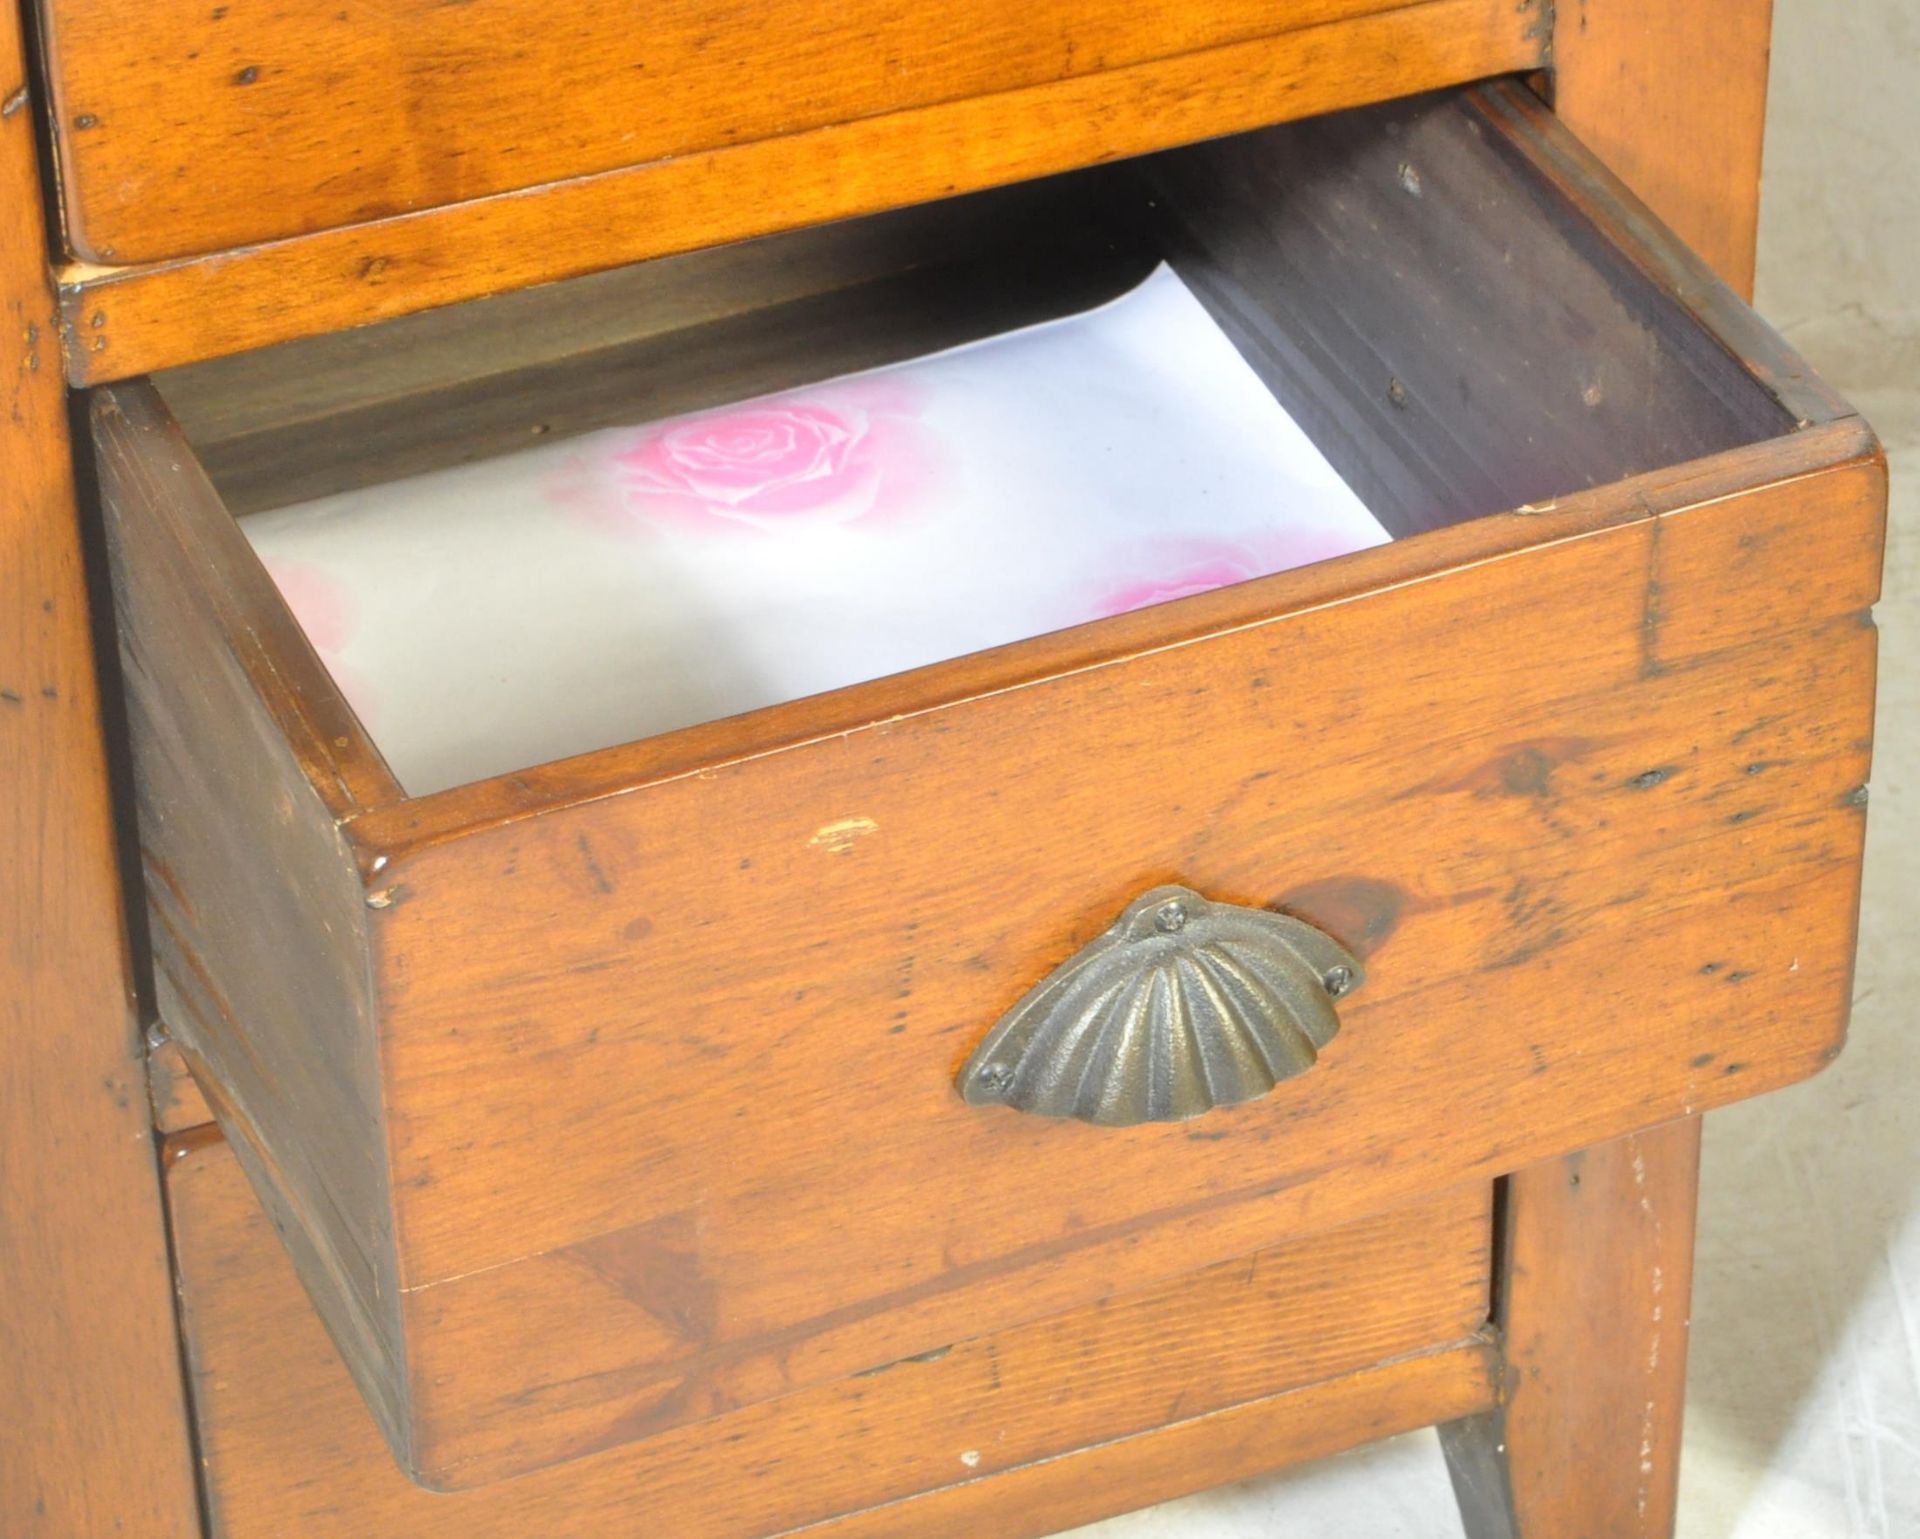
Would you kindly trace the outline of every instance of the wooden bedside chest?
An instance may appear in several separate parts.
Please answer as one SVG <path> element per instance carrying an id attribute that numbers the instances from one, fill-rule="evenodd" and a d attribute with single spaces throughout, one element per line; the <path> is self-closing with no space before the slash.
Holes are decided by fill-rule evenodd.
<path id="1" fill-rule="evenodd" d="M 7 763 L 7 1271 L 0 1362 L 30 1390 L 0 1459 L 7 1533 L 85 1535 L 1037 1535 L 1417 1426 L 1438 1424 L 1474 1539 L 1668 1534 L 1678 1462 L 1700 1113 L 1816 1073 L 1845 1037 L 1868 764 L 1885 467 L 1871 433 L 1723 283 L 1748 287 L 1767 25 L 1764 6 L 1352 1 L 1043 8 L 675 4 L 646 26 L 596 0 L 326 9 L 45 0 L 5 36 L 8 349 Z M 396 780 L 240 531 L 253 510 L 913 355 L 1097 299 L 1166 262 L 1394 538 L 1378 548 L 824 694 L 423 795 Z M 1080 1000 L 1138 999 L 1123 1031 Z"/>

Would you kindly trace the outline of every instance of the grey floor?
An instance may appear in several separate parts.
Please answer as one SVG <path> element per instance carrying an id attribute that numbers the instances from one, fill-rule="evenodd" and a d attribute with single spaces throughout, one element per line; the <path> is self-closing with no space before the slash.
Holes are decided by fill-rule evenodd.
<path id="1" fill-rule="evenodd" d="M 1880 699 L 1863 922 L 1851 1046 L 1835 1067 L 1808 1085 L 1709 1117 L 1682 1488 L 1681 1539 L 1920 1539 L 1920 705 L 1920 58 L 1920 7 L 1911 0 L 1776 0 L 1776 44 L 1763 201 L 1758 305 L 1877 426 L 1893 461 L 1893 522 L 1882 605 Z M 1076 1539 L 1457 1539 L 1461 1532 L 1433 1434 L 1423 1432 L 1320 1464 L 1078 1530 Z"/>

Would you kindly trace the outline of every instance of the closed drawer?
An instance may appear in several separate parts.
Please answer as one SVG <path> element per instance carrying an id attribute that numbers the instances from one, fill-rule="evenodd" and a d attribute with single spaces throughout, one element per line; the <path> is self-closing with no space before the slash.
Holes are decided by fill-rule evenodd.
<path id="1" fill-rule="evenodd" d="M 403 795 L 297 628 L 179 428 L 147 385 L 103 391 L 94 404 L 162 1005 L 401 1462 L 427 1482 L 458 1487 L 621 1444 L 1236 1256 L 1393 1203 L 1802 1078 L 1839 1050 L 1847 1006 L 1870 716 L 1884 470 L 1872 436 L 1518 91 L 1502 88 L 1266 131 L 1016 196 L 931 210 L 950 252 L 1012 218 L 1011 272 L 1074 276 L 1118 254 L 1170 261 L 1396 538 L 1390 545 L 949 662 L 421 797 Z M 1147 890 L 1167 883 L 1311 924 L 1367 970 L 1311 1070 L 1197 1122 L 1099 1127 L 967 1103 L 955 1079 L 997 1018 Z M 675 370 L 735 358 L 722 339 L 797 324 L 787 307 L 507 381 L 286 408 L 292 427 L 213 431 L 248 414 L 205 379 L 170 381 L 218 474 L 259 506 L 263 464 L 294 474 L 331 419 L 371 455 L 486 452 L 514 410 L 577 426 L 622 379 L 657 406 Z M 1030 296 L 1019 282 L 967 283 L 964 263 L 915 276 L 916 292 Z M 849 361 L 804 327 L 803 370 Z M 766 350 L 743 345 L 742 380 L 765 385 Z M 963 324 L 926 299 L 913 324 Z M 539 382 L 576 404 L 547 415 Z"/>
<path id="2" fill-rule="evenodd" d="M 1491 1352 L 1480 1337 L 1488 1306 L 1490 1194 L 1486 1187 L 1448 1192 L 1174 1282 L 1005 1332 L 969 1337 L 911 1359 L 530 1476 L 448 1496 L 419 1490 L 398 1472 L 227 1147 L 214 1142 L 169 1163 L 168 1182 L 187 1351 L 214 1532 L 228 1539 L 506 1539 L 535 1532 L 549 1539 L 646 1532 L 686 1539 L 755 1539 L 854 1512 L 868 1513 L 866 1532 L 923 1536 L 1040 1533 L 1393 1431 L 1481 1409 L 1492 1400 Z M 981 1479 L 1002 1494 L 989 1523 L 969 1517 Z M 1081 1451 L 1111 1466 L 1094 1475 Z M 1150 1435 L 1173 1423 L 1170 1445 Z"/>
<path id="3" fill-rule="evenodd" d="M 785 211 L 819 199 L 862 211 L 887 206 L 900 175 L 924 180 L 924 197 L 1088 162 L 1119 147 L 1137 151 L 1403 90 L 1449 84 L 1543 62 L 1545 26 L 1510 0 L 1208 0 L 1059 0 L 1041 7 L 1000 0 L 857 0 L 825 11 L 811 0 L 671 0 L 637 17 L 617 0 L 498 0 L 450 6 L 435 0 L 383 0 L 373 12 L 231 0 L 45 0 L 40 6 L 67 231 L 76 254 L 93 264 L 146 264 L 338 228 L 583 177 L 698 157 L 714 172 L 647 217 L 663 232 L 701 223 L 703 200 L 760 206 L 774 229 Z M 868 154 L 844 157 L 844 136 L 824 135 L 814 171 L 796 174 L 772 141 L 858 123 Z M 422 277 L 417 269 L 359 274 L 368 284 Z M 933 155 L 941 179 L 924 179 L 912 163 Z M 463 259 L 450 248 L 423 265 Z"/>

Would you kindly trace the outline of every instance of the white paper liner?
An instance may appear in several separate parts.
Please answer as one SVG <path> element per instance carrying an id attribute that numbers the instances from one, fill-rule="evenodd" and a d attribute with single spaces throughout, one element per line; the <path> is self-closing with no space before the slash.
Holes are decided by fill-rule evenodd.
<path id="1" fill-rule="evenodd" d="M 1382 543 L 1388 538 L 1176 275 L 1163 265 L 1133 291 L 1097 309 L 902 364 L 655 425 L 622 427 L 251 517 L 243 526 L 302 625 L 408 791 L 416 795 L 857 682 Z"/>

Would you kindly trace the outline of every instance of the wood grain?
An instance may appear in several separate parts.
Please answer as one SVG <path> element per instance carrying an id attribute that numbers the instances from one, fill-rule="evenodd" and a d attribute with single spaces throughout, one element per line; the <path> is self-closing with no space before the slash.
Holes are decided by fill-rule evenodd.
<path id="1" fill-rule="evenodd" d="M 1144 171 L 1172 260 L 1269 388 L 1396 537 L 1497 509 L 1528 505 L 1784 432 L 1792 420 L 1715 333 L 1676 301 L 1651 220 L 1623 241 L 1618 202 L 1587 154 L 1519 86 L 1429 96 L 1250 134 L 1149 160 Z"/>
<path id="2" fill-rule="evenodd" d="M 1483 1376 L 1492 1365 L 1479 1342 L 1468 1342 L 1192 1421 L 1170 1424 L 1147 1436 L 1117 1440 L 1072 1456 L 1007 1472 L 993 1482 L 970 1482 L 803 1531 L 819 1539 L 973 1539 L 990 1532 L 1000 1539 L 1031 1539 L 1233 1481 L 1248 1479 L 1275 1468 L 1276 1453 L 1287 1463 L 1320 1457 L 1428 1424 L 1446 1402 L 1476 1403 L 1484 1395 Z"/>
<path id="3" fill-rule="evenodd" d="M 19 597 L 59 596 L 64 614 L 18 655 L 32 673 L 38 656 L 73 687 L 61 691 L 76 718 L 49 731 L 35 718 L 36 737 L 24 753 L 6 749 L 13 762 L 37 767 L 31 772 L 61 786 L 61 813 L 49 842 L 46 827 L 32 827 L 24 846 L 17 828 L 13 851 L 31 845 L 58 858 L 14 870 L 57 871 L 61 904 L 45 907 L 44 890 L 35 891 L 35 927 L 44 949 L 24 966 L 35 987 L 20 989 L 17 966 L 5 979 L 11 1001 L 23 1001 L 49 1053 L 25 1055 L 0 1090 L 10 1124 L 35 1140 L 23 1159 L 18 1148 L 4 1151 L 9 1172 L 27 1171 L 24 1183 L 10 1174 L 8 1222 L 44 1254 L 75 1263 L 81 1276 L 112 1278 L 112 1309 L 105 1307 L 99 1287 L 64 1288 L 49 1301 L 32 1278 L 8 1299 L 29 1304 L 0 1334 L 0 1369 L 37 1384 L 60 1384 L 60 1393 L 35 1400 L 24 1438 L 10 1438 L 0 1458 L 0 1524 L 10 1533 L 98 1532 L 117 1527 L 153 1534 L 195 1531 L 185 1479 L 178 1404 L 164 1360 L 158 1373 L 150 1371 L 165 1331 L 154 1324 L 165 1312 L 138 1307 L 140 1278 L 158 1271 L 151 1247 L 127 1266 L 127 1239 L 152 1232 L 142 1132 L 139 1160 L 109 1156 L 119 1123 L 78 1079 L 99 1066 L 71 1046 L 97 1033 L 97 1021 L 127 1018 L 123 1003 L 110 999 L 100 1011 L 99 988 L 74 987 L 63 964 L 82 953 L 108 961 L 83 975 L 108 980 L 120 975 L 112 883 L 97 878 L 105 867 L 98 830 L 88 825 L 86 785 L 96 751 L 84 626 L 73 625 L 78 590 L 66 526 L 71 500 L 57 395 L 25 380 L 10 423 L 0 423 L 0 441 L 7 451 L 9 503 L 17 489 L 37 531 L 43 506 L 57 514 L 50 534 L 27 547 L 18 588 L 8 586 L 0 611 L 32 618 L 32 605 Z M 103 309 L 89 309 L 91 289 L 127 295 L 134 325 L 121 332 L 158 357 L 204 356 L 299 330 L 354 323 L 365 315 L 402 313 L 451 298 L 621 260 L 620 250 L 645 252 L 656 235 L 652 220 L 594 231 L 592 209 L 617 213 L 669 179 L 648 168 L 534 194 L 551 207 L 578 211 L 573 249 L 524 239 L 545 220 L 517 209 L 498 219 L 488 200 L 397 227 L 384 221 L 337 240 L 321 237 L 290 241 L 220 262 L 110 273 L 77 265 L 69 270 L 64 316 L 76 329 L 74 374 L 113 377 L 117 363 L 86 329 Z M 1561 111 L 1743 291 L 1750 283 L 1754 200 L 1765 71 L 1765 3 L 1754 0 L 1705 0 L 1683 7 L 1583 0 L 1558 8 L 1556 97 Z M 1267 1466 L 1279 1445 L 1297 1454 L 1325 1450 L 1372 1430 L 1385 1432 L 1485 1404 L 1485 1351 L 1471 1348 L 1422 1358 L 1302 1393 L 1284 1395 L 1178 1425 L 1151 1437 L 1125 1438 L 1077 1456 L 1023 1466 L 990 1481 L 968 1481 L 906 1506 L 885 1506 L 836 1526 L 845 1536 L 913 1533 L 919 1539 L 948 1535 L 1038 1533 Z M 1387 95 L 1401 77 L 1409 90 L 1441 78 L 1435 71 L 1458 67 L 1465 75 L 1520 66 L 1517 59 L 1479 69 L 1461 64 L 1485 38 L 1458 27 L 1459 50 L 1447 52 L 1437 15 L 1443 8 L 1463 16 L 1468 8 L 1431 6 L 1431 50 L 1397 77 L 1386 68 L 1353 67 L 1342 79 L 1346 89 Z M 31 321 L 46 299 L 39 291 L 43 247 L 34 220 L 0 234 L 0 278 L 8 303 Z M 877 162 L 898 153 L 899 163 L 916 157 L 954 121 L 987 121 L 964 107 L 915 115 L 916 142 L 904 142 L 894 121 L 856 139 L 855 153 L 871 143 Z M 28 209 L 39 207 L 30 160 L 16 151 L 32 114 L 10 114 L 0 129 L 7 202 Z M 1623 1447 L 1621 1425 L 1594 1395 L 1574 1394 L 1572 1425 L 1595 1433 L 1585 1450 L 1603 1461 Z M 701 170 L 770 183 L 797 164 L 776 153 L 702 161 Z M 1313 894 L 1324 912 L 1364 927 L 1379 922 L 1378 912 L 1350 887 L 1328 884 Z M 1584 1284 L 1570 1277 L 1562 1264 L 1556 1302 L 1571 1292 L 1596 1300 L 1624 1274 L 1604 1266 Z M 1670 1476 L 1669 1401 L 1661 1400 L 1654 1510 L 1657 1516 Z M 257 1485 L 270 1517 L 250 1532 L 284 1532 L 278 1517 L 290 1493 L 268 1474 Z M 1663 1215 L 1679 1215 L 1673 1160 L 1663 1152 L 1652 1163 Z M 1647 1532 L 1646 1507 L 1569 1531 Z M 1094 141 L 1074 139 L 1070 122 L 1059 134 L 1067 149 L 1030 151 L 1028 163 L 1045 166 L 1049 154 L 1088 158 Z M 598 1533 L 630 1507 L 630 1492 L 613 1494 L 580 1531 Z M 1565 1384 L 1566 1352 L 1551 1342 L 1531 1359 L 1546 1369 L 1546 1382 Z M 1522 1437 L 1563 1457 L 1566 1449 L 1548 1435 L 1553 1422 L 1535 1411 Z M 1614 1227 L 1638 1200 L 1618 1179 L 1601 1225 Z M 481 235 L 484 261 L 466 269 L 451 260 L 464 233 Z M 39 1119 L 51 1097 L 59 1107 L 57 1133 L 50 1137 L 15 1110 L 28 1104 Z M 22 364 L 39 352 L 44 366 L 51 359 L 42 339 L 20 326 Z M 122 1043 L 105 1061 L 108 1076 L 132 1072 L 132 1049 Z M 838 206 L 834 194 L 815 191 L 802 203 L 820 218 Z M 0 342 L 0 366 L 15 380 L 14 331 Z M 312 1333 L 312 1320 L 295 1298 L 282 1317 Z M 1197 81 L 1200 75 L 1153 69 L 1134 78 Z M 7 1502 L 33 1492 L 38 1506 L 24 1517 Z M 381 1469 L 377 1450 L 354 1458 L 354 1470 Z M 838 150 L 848 135 L 806 136 L 809 152 L 824 140 Z M 391 244 L 405 259 L 394 282 L 381 286 L 392 265 Z M 16 70 L 17 41 L 9 34 L 0 54 Z M 74 1212 L 84 1205 L 91 1220 L 82 1235 L 75 1235 Z M 49 803 L 29 793 L 15 804 L 31 812 Z M 618 1453 L 569 1468 L 580 1471 L 626 1458 Z M 1672 1256 L 1674 1220 L 1656 1248 Z M 72 921 L 58 929 L 40 917 L 57 911 Z M 414 1503 L 428 1501 L 385 1472 Z M 300 1441 L 310 1447 L 313 1422 L 301 1423 Z M 262 272 L 271 280 L 264 291 L 248 292 Z M 87 1136 L 104 1121 L 113 1124 L 99 1140 Z M 1022 110 L 1038 102 L 1035 93 L 1022 93 Z M 249 1358 L 272 1362 L 271 1352 L 254 1350 Z M 1011 1504 L 1020 1510 L 1010 1527 L 1004 1509 Z M 16 1318 L 31 1319 L 29 1331 L 15 1331 Z M 188 313 L 196 300 L 210 306 L 201 314 Z M 371 1532 L 410 1532 L 391 1524 Z M 1619 1491 L 1646 1494 L 1639 1482 Z M 527 1488 L 531 1481 L 485 1493 Z M 27 933 L 8 918 L 9 933 Z M 59 1277 L 62 1261 L 44 1274 Z M 1666 1372 L 1679 1374 L 1670 1354 Z M 13 27 L 11 9 L 0 27 Z M 22 1215 L 36 1227 L 20 1230 Z M 334 1392 L 344 1382 L 334 1369 Z M 1124 123 L 1119 135 L 1140 130 Z M 1563 1508 L 1552 1521 L 1568 1522 Z M 1542 1251 L 1550 1265 L 1558 1252 Z M 465 1520 L 455 1532 L 473 1532 Z M 512 789 L 504 800 L 527 795 Z"/>
<path id="4" fill-rule="evenodd" d="M 1553 12 L 1551 99 L 1556 113 L 1743 296 L 1752 291 L 1773 0 L 1559 0 Z"/>
<path id="5" fill-rule="evenodd" d="M 1802 466 L 1768 492 L 1646 486 L 1598 530 L 1573 509 L 1563 539 L 1348 603 L 1298 600 L 1282 624 L 1214 617 L 1210 641 L 1118 653 L 1104 666 L 649 785 L 645 794 L 553 804 L 403 852 L 378 875 L 377 956 L 387 998 L 387 1096 L 416 1376 L 439 1396 L 414 1407 L 440 1448 L 578 1451 L 937 1344 L 969 1320 L 1026 1318 L 1418 1190 L 1780 1083 L 1815 1069 L 1834 1049 L 1846 993 L 1872 638 L 1855 617 L 1871 596 L 1881 488 L 1874 460 L 1813 475 L 1855 430 L 1840 424 L 1793 441 Z M 970 1114 L 947 1084 L 976 1031 L 1138 887 L 1174 875 L 1243 901 L 1285 903 L 1353 943 L 1402 921 L 1336 1051 L 1316 1074 L 1197 1145 L 1168 1130 L 1104 1142 L 1094 1163 L 1050 1146 L 1076 1134 Z M 656 1263 L 726 1291 L 731 1338 L 695 1340 L 661 1299 L 609 1314 L 607 1280 Z M 807 835 L 846 800 L 851 771 L 883 837 L 828 866 Z M 1430 664 L 1371 701 L 1339 681 L 1374 633 Z M 859 1224 L 845 1222 L 846 1128 L 890 1152 L 884 1180 L 863 1176 Z M 657 877 L 699 855 L 693 898 L 663 910 L 628 879 L 643 848 Z M 1250 720 L 1245 702 L 1284 664 L 1332 692 Z M 1340 774 L 1271 784 L 1273 763 L 1301 764 L 1338 720 Z M 929 1215 L 919 1198 L 961 1171 L 1002 1201 Z M 794 1293 L 790 1257 L 830 1210 L 842 1240 Z M 1460 1053 L 1487 1017 L 1541 1022 L 1525 1043 L 1488 1037 L 1485 1057 Z M 1651 926 L 1661 958 L 1617 987 L 1623 949 Z M 1022 884 L 954 855 L 1028 849 Z M 973 767 L 1016 741 L 1028 768 L 1005 785 Z M 1853 561 L 1813 567 L 1797 558 L 1814 528 Z M 405 837 L 420 802 L 350 820 Z M 1087 772 L 1109 762 L 1140 769 L 1121 798 Z M 861 1021 L 859 1076 L 842 1071 L 847 1030 Z M 1203 767 L 1179 761 L 1179 743 L 1220 742 Z M 1211 601 L 1273 610 L 1273 590 Z M 787 922 L 799 882 L 814 931 Z M 202 1052 L 233 1055 L 244 1040 L 210 1035 Z M 1516 519 L 1538 540 L 1563 514 Z M 458 1433 L 459 1397 L 487 1409 Z M 780 1159 L 740 1162 L 741 1143 Z M 828 970 L 811 938 L 834 938 Z"/>
<path id="6" fill-rule="evenodd" d="M 1511 81 L 1496 82 L 1470 93 L 1490 127 L 1558 194 L 1568 199 L 1590 225 L 1592 236 L 1628 260 L 1726 347 L 1798 423 L 1825 421 L 1850 410 L 1841 398 L 1746 301 L 1744 289 L 1731 283 L 1635 193 L 1620 176 L 1529 91 Z"/>
<path id="7" fill-rule="evenodd" d="M 1493 97 L 1477 122 L 1524 192 L 1488 206 L 1536 212 L 1605 281 L 1588 313 L 1638 334 L 1674 419 L 1556 410 L 1510 430 L 1570 436 L 1560 463 L 1598 467 L 1652 446 L 1706 457 L 1167 607 L 417 800 L 400 796 L 148 390 L 111 390 L 100 403 L 103 477 L 120 556 L 143 806 L 181 847 L 157 910 L 180 1041 L 230 1104 L 216 1107 L 308 1261 L 304 1272 L 406 1460 L 431 1482 L 461 1486 L 611 1446 L 1259 1248 L 1433 1187 L 1502 1170 L 1803 1077 L 1836 1052 L 1846 1004 L 1866 758 L 1884 469 L 1872 440 L 1731 297 L 1670 248 L 1564 138 Z M 1286 906 L 1377 955 L 1342 1038 L 1315 1073 L 1200 1130 L 1061 1130 L 968 1110 L 950 1076 L 991 1020 L 1142 890 L 1171 879 L 1235 901 Z M 1184 218 L 1216 221 L 1224 271 L 1238 225 L 1283 219 L 1244 160 L 1206 150 L 1220 180 Z M 1485 316 L 1458 349 L 1467 390 L 1524 348 L 1529 329 Z M 1431 389 L 1432 428 L 1382 442 L 1496 444 L 1496 420 Z M 1426 260 L 1443 269 L 1473 249 L 1433 212 Z M 814 835 L 857 813 L 875 832 L 838 852 Z M 1395 197 L 1444 208 L 1451 167 L 1413 198 L 1388 157 Z M 1257 302 L 1274 287 L 1257 269 L 1217 301 Z M 1273 302 L 1267 337 L 1317 329 Z M 1405 332 L 1440 327 L 1448 306 L 1414 307 Z M 1524 1040 L 1480 1028 L 1488 1019 L 1536 1022 Z"/>
<path id="8" fill-rule="evenodd" d="M 1689 1118 L 1518 1172 L 1505 1183 L 1499 1324 L 1504 1359 L 1502 1402 L 1497 1409 L 1441 1429 L 1470 1539 L 1670 1539 L 1675 1523 L 1699 1166 L 1700 1118 Z"/>
<path id="9" fill-rule="evenodd" d="M 406 0 L 387 6 L 376 30 L 355 14 L 248 2 L 210 9 L 194 0 L 80 4 L 53 0 L 46 25 L 70 237 L 89 259 L 145 262 L 212 252 L 970 97 L 1037 88 L 1395 8 L 1392 0 L 1211 0 L 1201 7 L 1172 0 L 1065 0 L 1037 9 L 1008 0 L 853 0 L 826 13 L 810 0 L 761 0 L 749 17 L 721 0 L 677 0 L 657 8 L 641 28 L 618 0 L 500 0 L 474 11 Z M 213 157 L 222 175 L 196 174 Z"/>
<path id="10" fill-rule="evenodd" d="M 315 1300 L 368 1386 L 391 1386 L 376 1409 L 396 1441 L 406 1438 L 406 1411 L 395 1402 L 403 1361 L 390 1278 L 395 1264 L 367 951 L 364 897 L 336 819 L 363 786 L 387 784 L 383 768 L 334 692 L 299 689 L 297 668 L 326 677 L 188 454 L 133 400 L 96 398 L 92 413 L 119 636 L 123 639 L 142 869 L 148 902 L 156 1006 L 217 1114 L 248 1132 L 242 1149 L 284 1232 L 313 1276 Z M 224 624 L 239 644 L 215 650 L 203 638 Z"/>
<path id="11" fill-rule="evenodd" d="M 1874 642 L 1850 593 L 1833 622 L 1716 648 L 1713 630 L 1782 623 L 1812 517 L 1834 541 L 1873 546 L 1879 482 L 1872 471 L 1823 497 L 1805 483 L 1554 549 L 1511 571 L 1492 566 L 1110 667 L 547 813 L 389 858 L 376 926 L 409 1340 L 417 1357 L 418 1444 L 443 1450 L 435 1478 L 461 1482 L 536 1444 L 573 1451 L 928 1345 L 966 1319 L 1012 1320 L 1449 1181 L 1769 1088 L 1813 1072 L 1837 1050 L 1847 998 Z M 1097 1133 L 972 1112 L 954 1098 L 949 1077 L 987 1025 L 1141 890 L 1171 879 L 1240 903 L 1289 906 L 1356 945 L 1355 925 L 1397 925 L 1321 1066 L 1254 1107 L 1210 1117 L 1207 1143 L 1170 1129 Z M 608 1275 L 663 1254 L 725 1306 L 696 1330 L 656 1307 L 596 1312 Z M 796 1289 L 785 1259 L 836 1212 L 840 1241 Z M 1355 690 L 1341 662 L 1388 649 L 1405 687 Z M 860 1175 L 858 1219 L 847 1218 L 845 1144 L 852 1129 L 887 1162 Z M 814 830 L 857 813 L 877 831 L 844 855 L 822 855 Z M 996 1199 L 929 1211 L 922 1194 L 957 1180 Z M 1745 560 L 1757 610 L 1728 591 L 1727 564 Z M 1651 568 L 1663 613 L 1651 657 L 1645 620 Z M 1487 1019 L 1531 1022 L 1524 1041 L 1477 1029 Z M 1310 769 L 1330 733 L 1342 744 L 1337 764 Z M 533 1151 L 565 1144 L 577 1152 L 554 1170 Z M 1285 705 L 1261 698 L 1276 677 L 1296 681 Z"/>
<path id="12" fill-rule="evenodd" d="M 0 1154 L 0 1380 L 6 1399 L 0 1443 L 0 1532 L 28 1539 L 123 1533 L 183 1539 L 200 1531 L 174 1329 L 166 1242 L 130 987 L 85 576 L 41 210 L 42 197 L 17 6 L 0 6 L 0 300 L 0 665 Z"/>
<path id="13" fill-rule="evenodd" d="M 976 1532 L 1026 1532 L 1031 1486 L 1109 1512 L 1447 1413 L 1491 1403 L 1486 1361 L 1382 1371 L 1377 1403 L 1345 1390 L 1320 1406 L 1321 1426 L 1289 1415 L 1285 1436 L 1270 1425 L 1275 1395 L 1471 1334 L 1486 1317 L 1490 1237 L 1487 1187 L 1449 1192 L 1307 1241 L 1013 1332 L 953 1342 L 937 1353 L 518 1480 L 448 1497 L 421 1492 L 395 1469 L 226 1147 L 203 1144 L 184 1152 L 168 1177 L 215 1532 L 231 1539 L 316 1533 L 337 1539 L 602 1535 L 637 1523 L 679 1539 L 731 1539 L 786 1531 L 859 1509 L 881 1508 L 905 1528 L 856 1530 L 921 1532 L 919 1493 L 948 1490 L 937 1510 L 969 1508 L 984 1518 Z M 1134 1471 L 1118 1484 L 1077 1474 L 1082 1458 L 1110 1459 L 1123 1448 Z M 1263 1436 L 1222 1437 L 1223 1415 L 1263 1425 Z M 1177 1459 L 1141 1435 L 1166 1423 Z"/>
<path id="14" fill-rule="evenodd" d="M 447 206 L 190 259 L 116 268 L 76 262 L 61 274 L 72 380 L 92 384 L 688 250 L 1002 184 L 1267 124 L 1539 64 L 1544 46 L 1533 16 L 1507 0 L 1429 0 L 1423 3 L 1000 94 L 964 98 Z M 551 97 L 538 92 L 523 104 L 544 116 Z M 367 128 L 343 111 L 356 136 Z M 101 9 L 73 3 L 76 17 Z"/>

